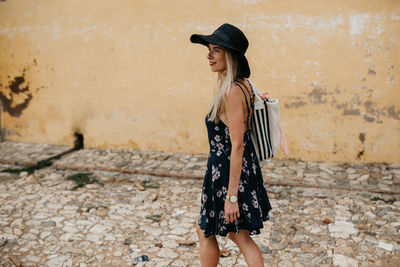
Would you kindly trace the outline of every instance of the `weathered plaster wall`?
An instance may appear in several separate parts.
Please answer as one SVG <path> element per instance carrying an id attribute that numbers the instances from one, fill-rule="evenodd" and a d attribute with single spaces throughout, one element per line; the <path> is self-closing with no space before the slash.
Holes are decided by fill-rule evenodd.
<path id="1" fill-rule="evenodd" d="M 217 77 L 210 72 L 206 59 L 206 48 L 188 42 L 191 33 L 210 33 L 222 23 L 229 22 L 240 27 L 250 39 L 250 46 L 247 54 L 252 71 L 251 79 L 281 101 L 282 124 L 288 139 L 292 157 L 309 160 L 400 162 L 400 156 L 400 26 L 400 1 L 331 1 L 327 0 L 295 1 L 227 0 L 221 1 L 135 0 L 95 1 L 8 0 L 0 2 L 0 99 L 2 103 L 1 126 L 6 139 L 38 143 L 73 144 L 73 133 L 78 132 L 84 134 L 86 147 L 126 147 L 161 151 L 206 153 L 208 149 L 204 119 Z"/>

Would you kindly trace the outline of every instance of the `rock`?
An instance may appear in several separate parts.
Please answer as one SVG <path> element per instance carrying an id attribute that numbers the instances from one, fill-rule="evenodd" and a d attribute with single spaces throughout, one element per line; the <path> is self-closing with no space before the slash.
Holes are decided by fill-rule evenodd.
<path id="1" fill-rule="evenodd" d="M 96 243 L 96 245 L 98 245 L 102 244 L 103 235 L 101 234 L 91 234 L 87 235 L 86 239 L 88 240 Z"/>
<path id="2" fill-rule="evenodd" d="M 20 229 L 16 228 L 14 228 L 13 231 L 14 234 L 19 236 L 23 233 L 22 232 Z"/>
<path id="3" fill-rule="evenodd" d="M 365 174 L 363 175 L 358 178 L 357 179 L 358 182 L 363 182 L 368 180 L 370 176 L 369 174 Z"/>
<path id="4" fill-rule="evenodd" d="M 150 219 L 156 222 L 160 222 L 162 217 L 162 215 L 160 214 L 153 214 L 155 215 L 147 216 L 145 217 L 148 219 Z"/>
<path id="5" fill-rule="evenodd" d="M 161 248 L 159 252 L 157 254 L 158 257 L 165 258 L 174 258 L 178 256 L 179 255 L 172 250 L 173 249 L 165 248 Z"/>
<path id="6" fill-rule="evenodd" d="M 134 181 L 134 184 L 140 191 L 144 191 L 145 189 L 145 187 L 138 181 Z"/>
<path id="7" fill-rule="evenodd" d="M 22 267 L 22 265 L 20 261 L 13 255 L 9 255 L 10 260 L 13 262 L 16 267 Z"/>
<path id="8" fill-rule="evenodd" d="M 270 254 L 271 252 L 271 251 L 268 247 L 264 245 L 261 245 L 259 246 L 262 254 Z"/>
<path id="9" fill-rule="evenodd" d="M 112 236 L 114 235 L 110 233 L 106 233 L 104 239 L 106 241 L 115 241 L 116 240 L 114 236 Z"/>
<path id="10" fill-rule="evenodd" d="M 81 249 L 75 247 L 65 246 L 66 247 L 62 247 L 60 251 L 64 254 L 68 253 L 77 254 L 84 254 L 84 251 Z"/>
<path id="11" fill-rule="evenodd" d="M 331 222 L 332 221 L 328 218 L 325 218 L 322 222 L 325 224 L 330 224 Z"/>
<path id="12" fill-rule="evenodd" d="M 361 240 L 363 239 L 358 236 L 352 236 L 352 240 L 357 243 L 359 243 L 361 241 L 363 241 Z"/>
<path id="13" fill-rule="evenodd" d="M 171 234 L 178 235 L 184 235 L 188 233 L 189 231 L 188 229 L 184 228 L 176 228 L 172 230 L 171 233 Z"/>
<path id="14" fill-rule="evenodd" d="M 45 239 L 52 234 L 50 233 L 52 232 L 46 231 L 42 232 L 40 234 L 40 239 Z"/>
<path id="15" fill-rule="evenodd" d="M 355 259 L 348 257 L 344 255 L 338 254 L 334 254 L 333 257 L 333 264 L 334 266 L 343 267 L 358 267 L 358 261 Z"/>
<path id="16" fill-rule="evenodd" d="M 45 221 L 41 222 L 41 225 L 45 227 L 51 227 L 56 226 L 56 222 L 51 220 L 47 221 Z"/>
<path id="17" fill-rule="evenodd" d="M 165 240 L 167 241 L 163 242 L 163 246 L 161 247 L 168 248 L 174 249 L 178 247 L 180 245 L 174 240 Z"/>
<path id="18" fill-rule="evenodd" d="M 153 193 L 150 197 L 150 200 L 153 202 L 157 200 L 158 198 L 158 194 L 157 193 Z"/>
<path id="19" fill-rule="evenodd" d="M 149 260 L 148 256 L 144 255 L 140 256 L 139 256 L 133 259 L 132 264 L 135 265 L 136 265 L 141 262 L 148 261 L 149 261 Z"/>
<path id="20" fill-rule="evenodd" d="M 270 177 L 274 179 L 282 179 L 285 177 L 282 175 L 271 172 L 270 172 L 265 175 L 268 177 Z"/>
<path id="21" fill-rule="evenodd" d="M 61 256 L 54 255 L 57 257 L 50 259 L 52 260 L 47 261 L 47 266 L 51 267 L 58 266 L 63 266 L 63 265 L 69 258 L 69 257 L 65 255 Z"/>
<path id="22" fill-rule="evenodd" d="M 26 260 L 31 261 L 29 262 L 39 263 L 41 259 L 38 257 L 30 255 L 27 255 L 26 258 Z"/>
<path id="23" fill-rule="evenodd" d="M 94 225 L 90 230 L 91 233 L 100 234 L 105 233 L 111 230 L 110 227 L 100 224 L 96 224 L 98 225 Z"/>
<path id="24" fill-rule="evenodd" d="M 352 248 L 348 247 L 342 247 L 338 246 L 340 247 L 335 247 L 334 249 L 334 253 L 337 254 L 346 255 L 344 256 L 352 257 L 354 256 L 354 252 Z"/>
<path id="25" fill-rule="evenodd" d="M 320 170 L 324 171 L 329 174 L 333 175 L 335 173 L 326 167 L 322 166 L 320 166 L 319 169 L 322 169 Z"/>
<path id="26" fill-rule="evenodd" d="M 351 235 L 354 234 L 358 234 L 358 230 L 354 227 L 354 224 L 346 221 L 335 221 L 335 223 L 329 225 L 329 230 L 330 234 L 332 237 L 343 238 L 347 238 Z"/>
<path id="27" fill-rule="evenodd" d="M 128 238 L 124 240 L 123 244 L 126 245 L 131 245 L 132 244 L 131 239 Z"/>
<path id="28" fill-rule="evenodd" d="M 185 213 L 185 210 L 179 209 L 177 209 L 174 214 L 173 216 L 177 216 L 181 215 Z"/>
<path id="29" fill-rule="evenodd" d="M 220 250 L 220 257 L 229 257 L 230 256 L 230 252 L 228 250 L 224 249 L 222 250 Z"/>
<path id="30" fill-rule="evenodd" d="M 6 245 L 8 241 L 8 240 L 4 238 L 0 238 L 0 248 Z"/>
<path id="31" fill-rule="evenodd" d="M 367 180 L 369 184 L 374 185 L 378 185 L 379 183 L 379 179 L 377 178 L 373 178 L 371 175 Z"/>
<path id="32" fill-rule="evenodd" d="M 384 249 L 388 251 L 392 251 L 393 249 L 393 245 L 391 244 L 386 243 L 381 241 L 379 241 L 378 246 L 380 248 Z"/>
<path id="33" fill-rule="evenodd" d="M 177 241 L 179 245 L 187 246 L 191 246 L 195 245 L 195 241 L 187 240 L 179 240 Z"/>
<path id="34" fill-rule="evenodd" d="M 380 173 L 374 173 L 374 172 L 370 174 L 370 177 L 372 178 L 379 179 L 380 179 L 384 176 Z"/>

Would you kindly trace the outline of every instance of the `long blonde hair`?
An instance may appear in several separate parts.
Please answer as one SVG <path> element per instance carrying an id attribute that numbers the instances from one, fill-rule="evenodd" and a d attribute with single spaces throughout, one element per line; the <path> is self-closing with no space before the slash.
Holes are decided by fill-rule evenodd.
<path id="1" fill-rule="evenodd" d="M 225 104 L 226 96 L 232 84 L 239 74 L 239 67 L 237 59 L 228 49 L 225 49 L 226 72 L 225 76 L 220 73 L 218 73 L 217 85 L 217 89 L 212 100 L 209 112 L 209 119 L 216 123 L 219 121 L 220 117 L 225 111 Z"/>

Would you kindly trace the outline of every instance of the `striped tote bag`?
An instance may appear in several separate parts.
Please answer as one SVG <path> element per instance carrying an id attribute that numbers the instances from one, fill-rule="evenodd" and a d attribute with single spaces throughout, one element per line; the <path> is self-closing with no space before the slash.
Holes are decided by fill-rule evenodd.
<path id="1" fill-rule="evenodd" d="M 273 99 L 263 100 L 259 97 L 258 93 L 260 92 L 256 86 L 249 81 L 255 93 L 254 109 L 251 128 L 251 136 L 256 152 L 259 161 L 262 161 L 268 158 L 273 158 L 279 150 L 280 146 L 280 114 L 279 103 L 278 99 Z"/>

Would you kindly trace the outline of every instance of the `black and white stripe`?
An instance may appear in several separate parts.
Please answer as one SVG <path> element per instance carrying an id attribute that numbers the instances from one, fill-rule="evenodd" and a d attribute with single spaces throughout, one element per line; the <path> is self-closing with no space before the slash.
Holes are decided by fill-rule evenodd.
<path id="1" fill-rule="evenodd" d="M 265 108 L 256 110 L 254 110 L 254 114 L 251 133 L 254 146 L 256 149 L 257 156 L 260 161 L 264 160 L 268 158 L 272 158 L 274 155 L 272 148 L 271 139 L 270 127 L 267 101 L 268 100 L 264 101 Z"/>

